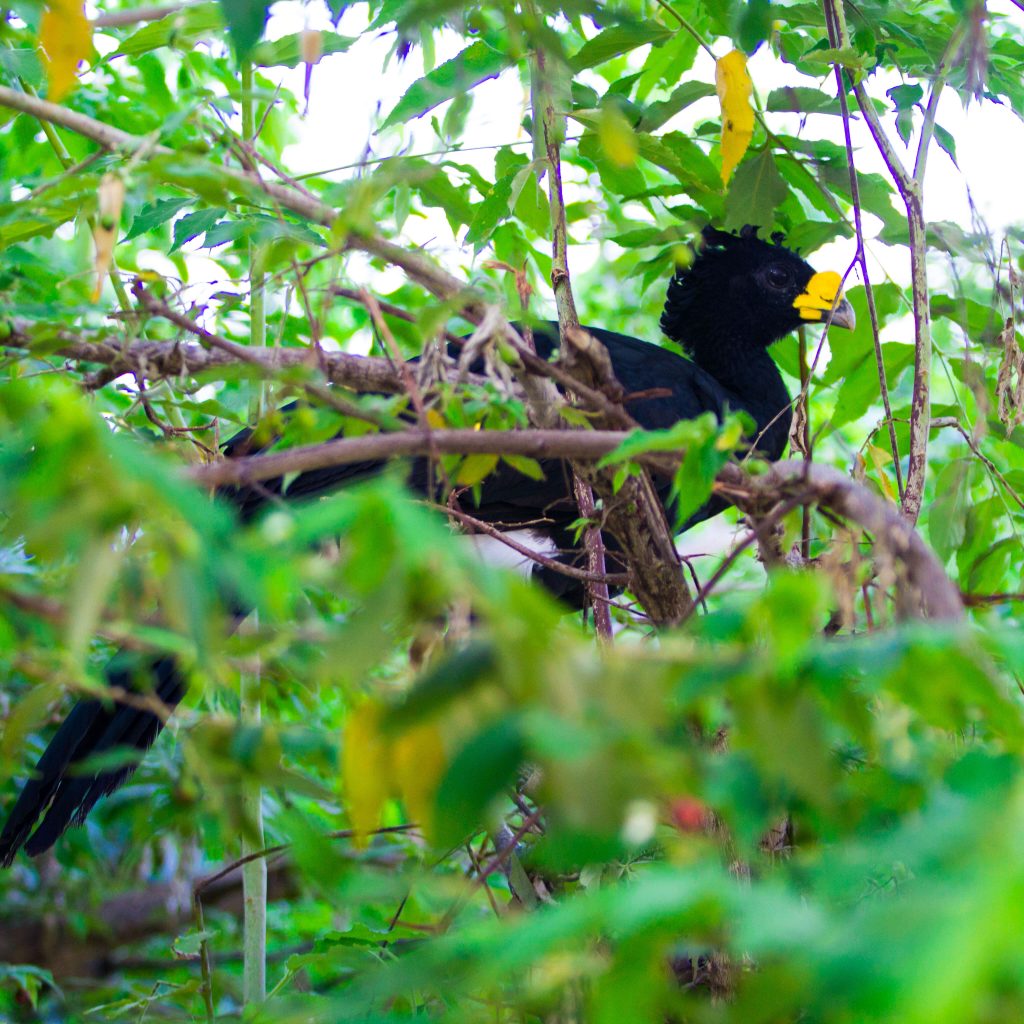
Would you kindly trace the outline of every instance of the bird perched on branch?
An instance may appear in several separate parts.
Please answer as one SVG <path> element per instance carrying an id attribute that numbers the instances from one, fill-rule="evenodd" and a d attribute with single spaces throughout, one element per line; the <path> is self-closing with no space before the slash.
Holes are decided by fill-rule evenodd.
<path id="1" fill-rule="evenodd" d="M 791 422 L 790 398 L 768 346 L 803 324 L 829 321 L 833 326 L 854 327 L 853 310 L 841 294 L 838 273 L 816 273 L 808 263 L 778 242 L 759 239 L 756 228 L 746 227 L 737 235 L 707 228 L 691 266 L 678 270 L 670 282 L 660 326 L 666 335 L 681 345 L 689 358 L 647 342 L 594 327 L 584 328 L 606 346 L 613 372 L 627 395 L 626 409 L 644 429 L 661 429 L 709 411 L 721 418 L 728 410 L 748 412 L 757 427 L 749 442 L 767 459 L 779 459 L 785 447 Z M 0 864 L 9 865 L 21 847 L 33 856 L 47 850 L 71 824 L 81 823 L 98 800 L 125 782 L 134 764 L 78 772 L 80 762 L 126 748 L 138 754 L 149 747 L 164 724 L 156 714 L 141 707 L 80 700 L 57 731 L 18 798 L 0 835 Z M 484 480 L 473 516 L 507 530 L 529 524 L 533 546 L 553 545 L 566 561 L 578 556 L 569 526 L 578 516 L 568 466 L 553 460 L 543 463 L 544 479 L 535 481 L 503 468 Z M 252 518 L 270 498 L 308 501 L 381 469 L 379 463 L 313 469 L 292 479 L 265 480 L 258 488 L 223 488 L 219 496 L 235 505 L 244 519 Z M 186 682 L 174 658 L 164 655 L 145 664 L 146 686 L 165 707 L 172 709 L 184 696 Z M 138 665 L 116 657 L 106 671 L 111 685 L 138 690 Z M 533 330 L 538 355 L 548 359 L 558 346 L 557 324 Z M 409 485 L 423 492 L 428 476 L 423 459 L 412 467 Z M 686 525 L 714 514 L 723 506 L 707 503 Z M 543 570 L 544 581 L 559 589 L 549 570 Z M 229 457 L 242 445 L 231 442 L 225 451 Z"/>

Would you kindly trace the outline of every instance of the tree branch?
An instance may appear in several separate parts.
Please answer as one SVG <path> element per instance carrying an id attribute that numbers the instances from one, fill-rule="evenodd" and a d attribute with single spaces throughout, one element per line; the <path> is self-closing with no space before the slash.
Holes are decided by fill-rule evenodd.
<path id="1" fill-rule="evenodd" d="M 904 486 L 901 464 L 884 364 L 876 304 L 867 264 L 858 176 L 855 163 L 850 124 L 850 111 L 841 67 L 837 62 L 834 69 L 842 117 L 852 200 L 857 248 L 855 259 L 860 266 L 871 327 L 876 366 L 889 437 L 897 485 L 897 494 L 902 504 L 904 494 Z M 826 3 L 825 11 L 830 43 L 834 47 L 840 47 L 840 33 L 832 8 Z"/>
<path id="2" fill-rule="evenodd" d="M 791 461 L 773 464 L 765 475 L 750 477 L 737 466 L 727 466 L 718 474 L 715 491 L 742 508 L 762 513 L 766 505 L 800 493 L 802 501 L 810 501 L 858 524 L 873 535 L 876 550 L 892 556 L 904 567 L 904 610 L 942 621 L 960 621 L 963 617 L 963 606 L 959 592 L 946 575 L 941 564 L 910 523 L 889 504 L 858 483 L 832 467 Z"/>
<path id="3" fill-rule="evenodd" d="M 929 303 L 926 258 L 926 228 L 923 213 L 923 182 L 905 168 L 895 150 L 862 83 L 851 80 L 852 89 L 864 119 L 905 205 L 908 224 L 915 337 L 914 383 L 911 410 L 909 464 L 902 505 L 903 514 L 912 523 L 916 523 L 920 513 L 927 467 L 927 452 L 930 423 L 930 383 L 932 356 L 931 317 Z M 841 0 L 824 0 L 839 47 L 848 46 L 849 38 Z M 923 178 L 924 161 L 919 150 L 919 169 Z M 930 128 L 921 142 L 930 141 Z M 840 75 L 841 93 L 843 79 Z"/>
<path id="4" fill-rule="evenodd" d="M 545 159 L 541 166 L 547 169 L 550 216 L 552 231 L 552 264 L 551 281 L 559 320 L 560 351 L 566 352 L 568 332 L 579 327 L 578 313 L 575 306 L 568 264 L 568 233 L 561 174 L 560 143 L 565 133 L 564 116 L 556 115 L 551 79 L 548 73 L 548 54 L 539 46 L 532 54 L 531 67 L 532 106 L 535 141 L 543 144 Z M 574 466 L 573 471 L 573 492 L 581 517 L 590 521 L 583 534 L 589 569 L 594 578 L 587 582 L 586 590 L 592 607 L 596 632 L 603 641 L 610 642 L 613 637 L 607 583 L 600 580 L 606 573 L 605 546 L 600 527 L 595 520 L 596 507 L 593 490 L 587 479 Z"/>

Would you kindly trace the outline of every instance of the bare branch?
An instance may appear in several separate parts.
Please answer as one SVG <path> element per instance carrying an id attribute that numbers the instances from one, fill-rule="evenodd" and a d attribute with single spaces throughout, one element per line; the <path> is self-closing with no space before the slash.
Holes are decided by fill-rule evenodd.
<path id="1" fill-rule="evenodd" d="M 791 495 L 810 501 L 858 524 L 873 535 L 876 549 L 881 548 L 903 564 L 910 603 L 922 614 L 936 620 L 957 621 L 963 618 L 963 607 L 958 590 L 949 579 L 939 561 L 907 520 L 892 507 L 863 486 L 831 467 L 792 462 L 774 463 L 763 476 L 751 477 L 735 466 L 727 466 L 718 476 L 716 491 L 743 508 L 763 509 L 765 502 L 774 503 Z"/>
<path id="2" fill-rule="evenodd" d="M 572 291 L 568 262 L 568 234 L 562 182 L 560 143 L 565 133 L 565 117 L 556 113 L 548 68 L 549 55 L 539 46 L 532 54 L 531 65 L 532 106 L 535 135 L 538 127 L 545 154 L 552 233 L 552 265 L 551 280 L 558 315 L 561 352 L 566 352 L 568 332 L 580 327 Z M 574 466 L 573 473 L 573 493 L 581 516 L 590 521 L 583 534 L 589 569 L 595 578 L 587 582 L 587 592 L 593 611 L 595 628 L 599 638 L 610 643 L 613 637 L 607 584 L 600 579 L 606 572 L 605 547 L 600 527 L 594 520 L 596 508 L 591 483 Z"/>
<path id="3" fill-rule="evenodd" d="M 856 170 L 850 125 L 850 111 L 841 67 L 836 63 L 834 70 L 841 109 L 850 183 L 857 248 L 855 258 L 860 268 L 871 326 L 876 366 L 891 448 L 899 498 L 902 504 L 904 492 L 902 471 L 883 358 L 876 304 L 867 264 L 858 174 Z M 826 3 L 825 11 L 831 46 L 839 47 L 841 35 L 831 7 Z"/>
<path id="4" fill-rule="evenodd" d="M 333 440 L 322 444 L 294 448 L 284 451 L 225 460 L 187 469 L 185 475 L 202 486 L 240 485 L 289 473 L 403 456 L 429 455 L 432 449 L 441 454 L 479 454 L 520 455 L 540 459 L 597 459 L 613 450 L 628 435 L 615 431 L 596 431 L 540 430 L 518 431 L 458 429 L 454 430 L 414 430 Z"/>
<path id="5" fill-rule="evenodd" d="M 931 318 L 929 302 L 926 260 L 926 234 L 922 198 L 923 183 L 904 167 L 884 129 L 862 82 L 852 81 L 852 87 L 863 117 L 906 207 L 909 236 L 915 339 L 914 385 L 911 408 L 909 466 L 902 504 L 903 515 L 912 523 L 916 523 L 920 512 L 925 483 L 930 422 L 930 383 L 932 356 Z M 841 0 L 824 0 L 839 47 L 848 46 L 849 40 Z M 923 159 L 919 151 L 919 168 L 923 177 Z M 840 95 L 843 91 L 843 77 L 839 74 Z"/>

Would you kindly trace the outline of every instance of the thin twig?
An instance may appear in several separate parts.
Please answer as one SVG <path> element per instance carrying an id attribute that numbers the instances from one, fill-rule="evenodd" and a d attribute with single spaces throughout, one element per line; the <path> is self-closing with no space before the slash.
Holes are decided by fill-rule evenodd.
<path id="1" fill-rule="evenodd" d="M 902 505 L 904 490 L 903 479 L 884 363 L 876 304 L 867 264 L 858 175 L 856 169 L 850 124 L 850 113 L 846 90 L 841 66 L 836 62 L 834 69 L 843 122 L 857 249 L 855 257 L 860 269 L 872 331 L 876 368 L 889 436 L 897 484 L 897 492 Z M 836 47 L 840 46 L 840 34 L 831 6 L 827 3 L 824 8 L 831 46 Z"/>
<path id="2" fill-rule="evenodd" d="M 626 573 L 611 574 L 607 573 L 599 575 L 592 571 L 582 570 L 549 557 L 520 543 L 506 533 L 486 522 L 450 506 L 445 506 L 432 502 L 425 502 L 428 506 L 434 508 L 455 519 L 462 524 L 495 539 L 530 560 L 552 571 L 583 582 L 601 582 L 613 586 L 626 586 L 630 576 Z"/>

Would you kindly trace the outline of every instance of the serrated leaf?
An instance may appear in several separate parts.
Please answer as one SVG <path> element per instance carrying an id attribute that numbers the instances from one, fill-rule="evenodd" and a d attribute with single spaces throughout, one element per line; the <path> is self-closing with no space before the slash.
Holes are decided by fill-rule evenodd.
<path id="1" fill-rule="evenodd" d="M 194 202 L 192 198 L 184 197 L 168 199 L 159 199 L 154 202 L 143 207 L 134 218 L 130 228 L 123 240 L 127 241 L 137 237 L 165 223 L 171 219 L 180 211 Z"/>
<path id="2" fill-rule="evenodd" d="M 200 210 L 181 218 L 174 223 L 173 234 L 172 252 L 188 242 L 205 233 L 216 224 L 227 214 L 223 208 L 209 208 Z"/>
<path id="3" fill-rule="evenodd" d="M 412 84 L 384 121 L 382 128 L 420 117 L 442 103 L 473 88 L 484 81 L 495 77 L 514 62 L 509 54 L 499 52 L 481 40 L 472 44 L 456 56 Z"/>

